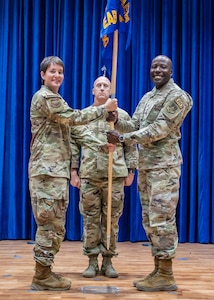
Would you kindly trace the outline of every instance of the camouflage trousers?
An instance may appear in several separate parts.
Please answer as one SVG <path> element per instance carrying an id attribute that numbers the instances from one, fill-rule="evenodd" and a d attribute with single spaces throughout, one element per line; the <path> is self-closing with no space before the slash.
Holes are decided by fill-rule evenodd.
<path id="1" fill-rule="evenodd" d="M 45 266 L 49 266 L 53 263 L 55 255 L 59 250 L 65 235 L 65 221 L 66 213 L 68 205 L 68 179 L 64 178 L 57 178 L 45 175 L 42 175 L 30 178 L 29 183 L 29 187 L 30 191 L 32 208 L 37 227 L 36 235 L 35 239 L 34 256 L 34 260 Z"/>
<path id="2" fill-rule="evenodd" d="M 97 255 L 100 253 L 105 256 L 116 256 L 116 245 L 118 238 L 119 224 L 118 226 L 119 219 L 122 214 L 124 203 L 124 178 L 113 178 L 112 183 L 112 195 L 111 218 L 111 222 L 110 245 L 109 250 L 107 250 L 107 214 L 108 192 L 108 179 L 92 180 L 94 179 L 81 179 L 80 201 L 79 206 L 80 212 L 83 216 L 84 221 L 83 242 L 83 253 L 89 256 L 93 255 Z"/>
<path id="3" fill-rule="evenodd" d="M 138 177 L 138 185 L 142 210 L 143 227 L 151 244 L 152 255 L 162 259 L 170 259 L 175 256 L 178 242 L 178 238 L 176 222 L 176 208 L 178 203 L 179 193 L 180 166 L 176 167 L 156 170 L 140 170 Z"/>

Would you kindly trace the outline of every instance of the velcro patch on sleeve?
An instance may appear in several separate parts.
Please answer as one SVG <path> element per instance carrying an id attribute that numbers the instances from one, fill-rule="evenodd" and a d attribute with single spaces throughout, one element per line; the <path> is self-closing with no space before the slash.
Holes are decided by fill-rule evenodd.
<path id="1" fill-rule="evenodd" d="M 50 100 L 50 106 L 53 108 L 59 108 L 61 105 L 61 100 L 57 98 L 54 98 Z"/>
<path id="2" fill-rule="evenodd" d="M 178 110 L 178 106 L 174 103 L 170 103 L 170 104 L 166 106 L 166 110 L 168 112 L 166 113 L 173 114 Z"/>
<path id="3" fill-rule="evenodd" d="M 177 98 L 176 100 L 175 98 L 175 103 L 177 104 L 180 109 L 182 109 L 184 106 L 184 104 L 181 98 Z"/>
<path id="4" fill-rule="evenodd" d="M 178 98 L 173 100 L 168 103 L 167 104 L 162 111 L 162 112 L 168 119 L 172 120 L 176 118 L 182 111 L 184 107 L 184 102 L 183 104 L 182 99 Z"/>

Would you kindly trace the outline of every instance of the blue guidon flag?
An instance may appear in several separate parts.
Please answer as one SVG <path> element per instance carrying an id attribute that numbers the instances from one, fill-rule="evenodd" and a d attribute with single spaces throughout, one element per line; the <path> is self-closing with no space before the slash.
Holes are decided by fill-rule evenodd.
<path id="1" fill-rule="evenodd" d="M 126 50 L 130 43 L 131 33 L 131 0 L 108 0 L 106 6 L 104 15 L 100 34 L 101 40 L 101 53 L 103 61 L 107 69 L 109 76 L 111 73 L 112 62 L 113 46 L 113 37 L 114 31 L 118 29 L 118 33 L 126 33 Z"/>

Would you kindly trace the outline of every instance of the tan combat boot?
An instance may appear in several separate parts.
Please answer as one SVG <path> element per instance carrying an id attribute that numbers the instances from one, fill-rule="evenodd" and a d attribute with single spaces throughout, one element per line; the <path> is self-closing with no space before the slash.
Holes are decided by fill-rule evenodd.
<path id="1" fill-rule="evenodd" d="M 177 289 L 172 270 L 172 261 L 171 259 L 167 260 L 166 259 L 162 260 L 159 260 L 159 265 L 158 270 L 154 276 L 145 279 L 141 281 L 136 284 L 136 288 L 141 291 L 173 291 Z"/>
<path id="2" fill-rule="evenodd" d="M 103 256 L 103 260 L 101 269 L 101 273 L 105 276 L 111 278 L 117 278 L 119 276 L 115 269 L 114 269 L 112 265 L 111 258 L 110 256 Z"/>
<path id="3" fill-rule="evenodd" d="M 137 283 L 146 279 L 150 279 L 149 278 L 154 276 L 158 270 L 159 262 L 158 258 L 156 257 L 154 257 L 154 265 L 155 267 L 153 271 L 148 275 L 142 278 L 134 280 L 133 282 L 133 286 L 135 286 L 136 288 Z"/>
<path id="4" fill-rule="evenodd" d="M 31 288 L 33 290 L 48 290 L 59 291 L 66 290 L 70 289 L 71 285 L 71 283 L 70 279 L 63 277 L 60 276 L 51 271 L 51 267 L 49 266 L 44 266 L 36 262 L 35 273 L 35 274 L 32 281 Z"/>
<path id="5" fill-rule="evenodd" d="M 87 268 L 83 273 L 83 277 L 90 278 L 92 278 L 96 276 L 99 271 L 98 265 L 97 254 L 95 257 L 94 255 L 89 257 L 89 264 Z"/>

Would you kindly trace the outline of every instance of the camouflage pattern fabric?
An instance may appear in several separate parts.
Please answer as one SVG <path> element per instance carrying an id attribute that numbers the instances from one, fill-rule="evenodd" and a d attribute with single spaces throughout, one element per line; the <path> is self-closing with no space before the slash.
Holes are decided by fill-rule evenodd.
<path id="1" fill-rule="evenodd" d="M 108 148 L 107 150 L 102 146 L 107 144 L 107 137 L 106 133 L 110 128 L 109 122 L 106 121 L 105 118 L 102 117 L 84 126 L 73 127 L 71 133 L 71 145 L 72 151 L 71 168 L 79 168 L 80 151 L 82 151 L 81 162 L 79 170 L 79 176 L 82 178 L 96 178 L 96 179 L 108 177 L 108 162 L 109 158 L 108 153 Z M 128 168 L 133 169 L 138 169 L 138 151 L 136 145 L 130 145 L 118 143 L 116 146 L 116 150 L 113 153 L 113 178 L 120 177 L 126 177 L 128 174 Z M 126 112 L 118 107 L 118 115 L 125 120 L 129 120 L 131 119 L 127 112 Z"/>
<path id="2" fill-rule="evenodd" d="M 59 94 L 55 94 L 45 86 L 42 86 L 40 90 L 33 96 L 31 105 L 30 116 L 32 127 L 31 126 L 32 135 L 31 148 L 30 146 L 31 154 L 29 164 L 29 177 L 45 174 L 55 177 L 65 177 L 70 178 L 70 162 L 71 158 L 70 139 L 70 126 L 78 125 L 88 123 L 88 122 L 97 118 L 105 113 L 103 106 L 87 108 L 83 110 L 77 110 L 71 109 L 61 96 Z"/>
<path id="3" fill-rule="evenodd" d="M 32 99 L 30 113 L 32 136 L 31 146 L 30 149 L 31 153 L 28 167 L 29 179 L 29 185 L 34 216 L 37 224 L 36 241 L 34 252 L 34 259 L 41 264 L 45 266 L 50 266 L 53 262 L 55 254 L 59 251 L 60 246 L 65 234 L 65 215 L 68 204 L 68 180 L 70 176 L 71 151 L 70 144 L 70 132 L 74 125 L 84 124 L 106 114 L 104 106 L 87 108 L 83 110 L 77 110 L 71 109 L 61 96 L 52 92 L 49 88 L 43 85 L 40 90 L 35 93 Z"/>
<path id="4" fill-rule="evenodd" d="M 30 178 L 29 185 L 31 198 L 31 202 L 35 220 L 37 225 L 36 237 L 35 239 L 34 256 L 34 260 L 45 266 L 49 266 L 53 263 L 55 255 L 59 250 L 65 235 L 65 218 L 68 205 L 68 178 L 54 178 L 50 176 L 45 175 L 41 175 Z"/>
<path id="5" fill-rule="evenodd" d="M 80 212 L 84 216 L 83 250 L 84 254 L 89 256 L 101 253 L 104 255 L 117 256 L 116 245 L 118 238 L 118 234 L 119 228 L 118 223 L 119 219 L 122 214 L 124 202 L 124 178 L 114 178 L 112 181 L 112 199 L 111 222 L 111 229 L 110 248 L 111 249 L 107 250 L 107 214 L 108 192 L 108 178 L 101 178 L 96 180 L 92 179 L 81 179 L 81 194 L 79 206 Z"/>
<path id="6" fill-rule="evenodd" d="M 160 89 L 153 88 L 153 90 L 145 94 L 137 106 L 131 121 L 125 122 L 120 118 L 114 128 L 120 130 L 131 133 L 124 133 L 125 141 L 128 144 L 139 143 L 139 169 L 154 169 L 171 166 L 181 165 L 182 161 L 182 156 L 178 142 L 181 137 L 180 128 L 187 114 L 190 110 L 192 106 L 192 101 L 191 97 L 171 80 Z"/>
<path id="7" fill-rule="evenodd" d="M 112 184 L 112 220 L 111 231 L 110 248 L 108 252 L 106 249 L 106 234 L 107 220 L 106 216 L 108 191 L 108 170 L 109 152 L 103 147 L 107 142 L 107 137 L 106 133 L 110 128 L 110 124 L 102 117 L 84 126 L 79 126 L 71 129 L 71 145 L 72 151 L 71 168 L 79 168 L 79 161 L 81 155 L 81 162 L 79 170 L 79 175 L 81 179 L 80 198 L 80 211 L 84 218 L 83 253 L 89 256 L 95 254 L 101 253 L 105 255 L 117 255 L 116 250 L 116 244 L 118 236 L 118 225 L 119 219 L 122 213 L 124 200 L 124 179 L 128 174 L 128 168 L 133 169 L 138 169 L 138 151 L 136 145 L 130 145 L 118 143 L 116 149 L 113 153 Z M 118 115 L 125 120 L 131 119 L 127 112 L 118 107 Z"/>
<path id="8" fill-rule="evenodd" d="M 179 188 L 180 166 L 156 170 L 142 170 L 139 175 L 138 182 L 139 180 L 139 191 L 142 208 L 142 212 L 143 226 L 146 232 L 148 238 L 152 246 L 152 255 L 162 259 L 169 259 L 174 257 L 177 249 L 178 239 L 175 214 L 179 196 Z"/>
<path id="9" fill-rule="evenodd" d="M 164 86 L 159 89 L 155 87 L 149 92 L 144 95 L 137 106 L 131 121 L 118 120 L 115 129 L 124 131 L 125 142 L 130 145 L 138 143 L 139 149 L 138 184 L 140 195 L 140 199 L 142 206 L 143 225 L 152 247 L 152 254 L 162 259 L 169 259 L 174 257 L 177 248 L 178 236 L 176 226 L 176 211 L 179 195 L 179 189 L 180 167 L 183 161 L 179 145 L 179 141 L 181 137 L 180 128 L 186 116 L 191 109 L 193 104 L 192 98 L 184 91 L 170 79 Z"/>

